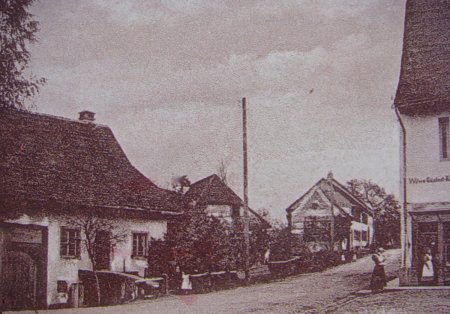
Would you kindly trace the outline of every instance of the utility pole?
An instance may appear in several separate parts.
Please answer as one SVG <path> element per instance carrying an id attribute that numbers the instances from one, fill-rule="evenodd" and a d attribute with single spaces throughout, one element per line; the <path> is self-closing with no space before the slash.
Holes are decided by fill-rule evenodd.
<path id="1" fill-rule="evenodd" d="M 334 251 L 335 235 L 335 223 L 334 210 L 335 196 L 335 192 L 333 184 L 333 175 L 331 171 L 330 171 L 327 177 L 326 181 L 329 186 L 330 190 L 328 191 L 331 204 L 330 207 L 331 214 L 330 219 L 330 249 L 332 253 Z"/>
<path id="2" fill-rule="evenodd" d="M 246 99 L 245 96 L 242 100 L 243 124 L 243 166 L 244 188 L 244 210 L 243 214 L 244 222 L 244 263 L 245 279 L 247 283 L 249 280 L 249 255 L 250 250 L 249 227 L 248 199 L 248 176 L 247 153 L 247 126 L 246 103 Z"/>

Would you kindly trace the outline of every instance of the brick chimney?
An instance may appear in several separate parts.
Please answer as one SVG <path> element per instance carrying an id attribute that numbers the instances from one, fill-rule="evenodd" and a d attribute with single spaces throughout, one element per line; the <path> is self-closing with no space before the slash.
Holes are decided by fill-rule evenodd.
<path id="1" fill-rule="evenodd" d="M 95 113 L 90 111 L 85 110 L 80 112 L 79 113 L 79 120 L 82 121 L 93 122 L 95 119 Z"/>
<path id="2" fill-rule="evenodd" d="M 328 181 L 329 180 L 333 180 L 334 178 L 333 179 L 333 174 L 331 170 L 330 171 L 327 176 Z"/>

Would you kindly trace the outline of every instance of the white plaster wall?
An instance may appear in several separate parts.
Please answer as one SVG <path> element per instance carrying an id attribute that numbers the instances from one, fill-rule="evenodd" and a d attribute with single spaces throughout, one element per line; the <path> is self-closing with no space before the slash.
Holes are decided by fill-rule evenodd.
<path id="1" fill-rule="evenodd" d="M 208 205 L 206 209 L 206 213 L 211 216 L 222 219 L 229 223 L 233 222 L 232 221 L 232 210 L 230 206 L 228 205 Z"/>
<path id="2" fill-rule="evenodd" d="M 67 220 L 61 216 L 53 215 L 48 217 L 40 218 L 31 217 L 24 215 L 20 219 L 6 221 L 26 225 L 30 224 L 44 226 L 48 227 L 48 257 L 47 280 L 47 305 L 57 303 L 56 295 L 57 293 L 57 280 L 66 280 L 69 284 L 78 282 L 78 269 L 92 270 L 92 266 L 85 249 L 82 244 L 81 259 L 68 259 L 60 256 L 60 227 L 67 225 Z M 139 259 L 131 258 L 132 252 L 132 233 L 137 232 L 148 233 L 148 240 L 152 237 L 157 238 L 161 238 L 167 230 L 167 222 L 163 220 L 153 221 L 145 221 L 134 219 L 122 219 L 119 224 L 122 232 L 122 230 L 127 233 L 125 240 L 113 248 L 111 263 L 111 270 L 121 272 L 125 269 L 127 271 L 138 271 L 139 275 L 143 276 L 147 263 L 146 259 Z"/>
<path id="3" fill-rule="evenodd" d="M 227 218 L 231 218 L 232 212 L 232 210 L 230 206 L 228 205 L 208 205 L 206 209 L 206 213 L 215 217 Z"/>
<path id="4" fill-rule="evenodd" d="M 66 281 L 70 284 L 78 282 L 78 269 L 92 270 L 92 266 L 85 249 L 83 245 L 81 247 L 81 259 L 71 259 L 60 257 L 60 228 L 67 225 L 66 221 L 62 218 L 58 216 L 53 216 L 48 218 L 49 222 L 48 227 L 48 271 L 47 276 L 48 280 L 47 285 L 47 300 L 48 304 L 52 304 L 57 303 L 56 295 L 57 293 L 57 281 L 62 280 Z"/>
<path id="5" fill-rule="evenodd" d="M 440 158 L 440 143 L 438 117 L 450 116 L 450 111 L 438 116 L 425 116 L 421 117 L 401 116 L 406 128 L 406 139 L 407 191 L 408 203 L 446 202 L 450 201 L 450 161 L 442 161 Z M 415 178 L 422 180 L 427 180 L 427 178 L 444 178 L 444 182 L 428 182 L 415 184 L 409 181 Z"/>
<path id="6" fill-rule="evenodd" d="M 144 270 L 147 266 L 147 258 L 132 258 L 132 233 L 148 233 L 148 240 L 153 237 L 158 239 L 163 237 L 167 229 L 167 222 L 162 220 L 156 221 L 146 221 L 131 219 L 124 220 L 120 223 L 121 227 L 127 234 L 127 235 L 124 241 L 116 245 L 113 250 L 113 256 L 111 266 L 111 270 L 120 272 L 127 271 L 138 271 L 140 276 L 144 276 Z"/>

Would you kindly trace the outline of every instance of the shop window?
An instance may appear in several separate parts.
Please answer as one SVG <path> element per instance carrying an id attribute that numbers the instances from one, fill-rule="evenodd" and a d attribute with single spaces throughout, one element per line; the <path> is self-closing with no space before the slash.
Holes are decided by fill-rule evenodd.
<path id="1" fill-rule="evenodd" d="M 74 228 L 61 227 L 60 244 L 60 256 L 66 258 L 80 258 L 80 248 L 81 242 L 80 233 L 80 229 Z"/>
<path id="2" fill-rule="evenodd" d="M 450 140 L 449 121 L 449 117 L 442 117 L 444 118 L 439 118 L 439 122 L 440 144 L 440 154 L 441 160 L 450 160 Z"/>
<path id="3" fill-rule="evenodd" d="M 143 257 L 147 256 L 148 237 L 147 233 L 133 233 L 133 241 L 132 256 L 135 257 Z"/>

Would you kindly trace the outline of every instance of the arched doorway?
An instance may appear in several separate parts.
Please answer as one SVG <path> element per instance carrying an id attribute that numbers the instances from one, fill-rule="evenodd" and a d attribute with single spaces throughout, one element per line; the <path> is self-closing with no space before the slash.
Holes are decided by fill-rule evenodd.
<path id="1" fill-rule="evenodd" d="M 36 307 L 36 300 L 37 268 L 36 263 L 27 253 L 16 251 L 10 251 L 3 254 L 1 262 L 1 273 L 0 300 L 1 303 L 0 308 L 3 310 L 9 310 L 30 309 Z"/>

